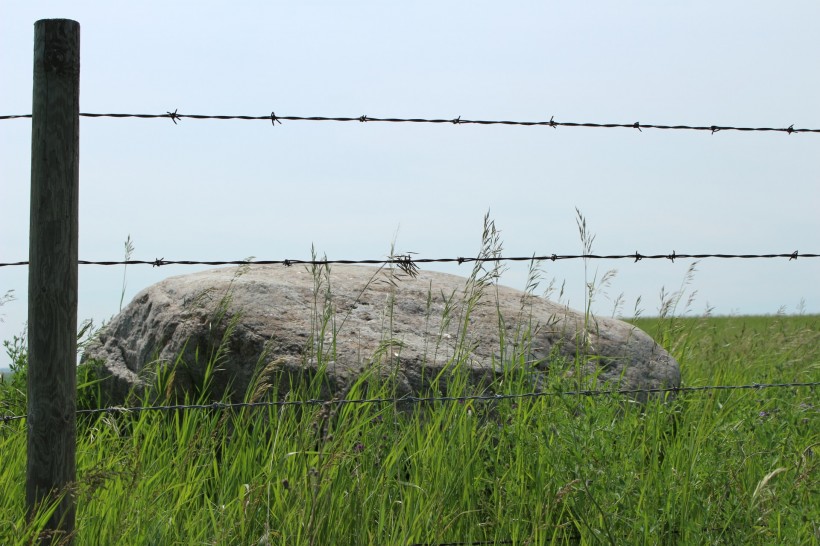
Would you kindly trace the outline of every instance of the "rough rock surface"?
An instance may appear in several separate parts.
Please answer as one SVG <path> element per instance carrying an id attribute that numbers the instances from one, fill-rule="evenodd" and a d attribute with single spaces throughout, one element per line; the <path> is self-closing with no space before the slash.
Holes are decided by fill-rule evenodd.
<path id="1" fill-rule="evenodd" d="M 414 279 L 398 269 L 335 265 L 314 273 L 303 267 L 261 266 L 216 269 L 167 279 L 140 292 L 128 306 L 107 325 L 86 351 L 83 360 L 98 360 L 102 374 L 111 378 L 103 383 L 112 401 L 123 403 L 130 392 L 140 393 L 152 383 L 152 374 L 176 362 L 176 388 L 192 388 L 202 380 L 207 357 L 224 338 L 226 350 L 213 376 L 212 395 L 219 398 L 229 389 L 232 399 L 241 400 L 256 370 L 273 362 L 292 379 L 310 379 L 321 362 L 326 363 L 328 395 L 343 390 L 366 368 L 397 379 L 397 394 L 428 394 L 430 380 L 456 358 L 463 361 L 473 382 L 493 380 L 506 368 L 523 365 L 533 381 L 533 389 L 539 389 L 551 367 L 563 362 L 563 373 L 572 373 L 577 354 L 583 354 L 582 373 L 596 375 L 599 388 L 606 382 L 623 389 L 635 389 L 680 386 L 679 364 L 644 332 L 624 322 L 607 318 L 584 318 L 584 314 L 522 291 L 441 273 L 421 271 Z M 287 392 L 287 384 L 278 385 L 281 392 Z"/>

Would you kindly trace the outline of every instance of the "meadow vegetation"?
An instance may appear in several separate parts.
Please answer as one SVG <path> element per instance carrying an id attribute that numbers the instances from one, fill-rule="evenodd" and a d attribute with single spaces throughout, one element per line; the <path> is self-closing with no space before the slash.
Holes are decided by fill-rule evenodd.
<path id="1" fill-rule="evenodd" d="M 205 545 L 444 544 L 819 544 L 820 533 L 820 397 L 814 387 L 696 391 L 656 397 L 641 405 L 619 395 L 585 396 L 560 394 L 578 389 L 578 381 L 553 373 L 541 396 L 474 400 L 458 355 L 440 379 L 454 400 L 419 403 L 297 403 L 321 398 L 323 373 L 280 394 L 277 362 L 266 363 L 245 397 L 248 402 L 294 403 L 241 408 L 83 413 L 78 416 L 78 481 L 66 493 L 74 496 L 78 505 L 75 544 Z M 679 359 L 684 386 L 812 382 L 820 381 L 820 316 L 717 317 L 676 316 L 677 292 L 658 317 L 633 320 Z M 40 535 L 49 507 L 30 520 L 25 513 L 26 426 L 23 419 L 0 423 L 0 544 L 28 545 Z M 25 414 L 25 343 L 17 338 L 5 344 L 15 372 L 0 385 L 0 412 L 8 416 Z M 525 350 L 510 353 L 504 377 L 480 391 L 508 395 L 531 392 Z M 376 373 L 361 377 L 344 396 L 346 401 L 394 397 L 390 378 Z M 104 405 L 92 366 L 80 366 L 78 405 L 87 409 Z M 156 375 L 156 392 L 168 394 L 162 403 L 199 402 L 196 398 L 173 399 L 173 369 Z M 495 272 L 477 267 L 472 276 L 479 290 L 493 283 Z M 317 333 L 329 327 L 326 298 L 317 299 Z M 217 349 L 207 356 L 212 367 L 230 355 Z M 330 360 L 332 344 L 314 356 Z M 198 391 L 200 400 L 207 400 L 207 379 Z M 523 329 L 512 343 L 529 338 Z M 451 318 L 467 325 L 468 315 Z"/>

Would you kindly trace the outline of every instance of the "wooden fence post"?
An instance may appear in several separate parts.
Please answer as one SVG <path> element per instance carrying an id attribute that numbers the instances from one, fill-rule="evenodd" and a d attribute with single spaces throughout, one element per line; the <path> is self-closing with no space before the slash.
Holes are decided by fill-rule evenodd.
<path id="1" fill-rule="evenodd" d="M 35 26 L 33 83 L 28 321 L 27 455 L 26 492 L 27 509 L 30 515 L 40 506 L 63 496 L 47 527 L 71 542 L 75 523 L 75 502 L 71 490 L 76 478 L 76 394 L 78 249 L 80 25 L 74 20 L 54 19 L 36 21 Z M 44 535 L 41 542 L 51 543 L 51 539 Z"/>

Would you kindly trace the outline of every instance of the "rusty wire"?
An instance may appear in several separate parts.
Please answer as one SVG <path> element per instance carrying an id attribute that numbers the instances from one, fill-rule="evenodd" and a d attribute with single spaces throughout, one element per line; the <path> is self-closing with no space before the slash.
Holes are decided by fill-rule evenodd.
<path id="1" fill-rule="evenodd" d="M 645 129 L 703 131 L 714 133 L 722 131 L 800 133 L 820 133 L 820 129 L 802 128 L 794 128 L 794 124 L 787 127 L 746 127 L 715 125 L 672 125 L 634 122 L 630 123 L 568 122 L 555 121 L 552 115 L 549 120 L 531 121 L 497 120 L 463 119 L 459 116 L 452 118 L 420 118 L 374 117 L 366 115 L 351 117 L 303 116 L 281 116 L 272 112 L 268 115 L 257 116 L 243 115 L 220 115 L 182 114 L 176 110 L 160 114 L 96 113 L 80 113 L 80 117 L 99 118 L 111 118 L 170 119 L 175 124 L 184 119 L 205 120 L 228 120 L 267 121 L 274 125 L 283 121 L 344 122 L 371 122 L 470 125 L 542 126 L 555 128 L 564 127 L 597 128 L 601 129 L 618 128 L 636 129 L 641 132 Z M 31 113 L 20 115 L 0 115 L 0 120 L 31 118 Z"/>

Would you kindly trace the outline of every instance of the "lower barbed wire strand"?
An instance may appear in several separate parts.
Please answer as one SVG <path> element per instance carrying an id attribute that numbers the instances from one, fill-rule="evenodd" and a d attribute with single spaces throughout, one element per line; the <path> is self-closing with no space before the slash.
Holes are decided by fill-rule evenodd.
<path id="1" fill-rule="evenodd" d="M 396 398 L 344 399 L 321 399 L 226 403 L 218 402 L 203 404 L 184 404 L 128 407 L 116 406 L 77 410 L 75 414 L 118 413 L 136 413 L 150 411 L 179 411 L 191 409 L 200 409 L 221 410 L 247 408 L 323 405 L 366 404 L 417 404 L 443 402 L 489 401 L 560 396 L 621 396 L 633 394 L 674 394 L 726 390 L 760 390 L 764 389 L 814 387 L 820 386 L 820 382 L 797 382 L 793 383 L 756 383 L 740 385 L 719 385 L 679 387 L 639 388 L 633 389 L 605 390 L 544 391 L 510 394 L 489 394 L 458 396 L 430 397 L 405 396 Z M 0 415 L 0 422 L 9 422 L 26 418 L 28 415 Z"/>
<path id="2" fill-rule="evenodd" d="M 456 264 L 487 262 L 540 262 L 582 259 L 617 260 L 627 259 L 636 261 L 649 260 L 668 260 L 673 263 L 677 259 L 772 259 L 785 258 L 790 261 L 802 258 L 820 258 L 820 253 L 800 253 L 796 251 L 785 253 L 753 254 L 706 253 L 692 254 L 682 254 L 674 252 L 670 254 L 642 254 L 638 252 L 627 254 L 553 254 L 522 256 L 466 257 L 424 258 L 414 258 L 404 255 L 378 259 L 329 259 L 313 260 L 291 259 L 262 260 L 168 260 L 161 258 L 150 260 L 130 260 L 108 261 L 77 260 L 79 265 L 115 266 L 126 265 L 150 265 L 154 267 L 173 265 L 283 265 L 287 267 L 297 265 L 393 265 L 412 268 L 418 264 L 439 263 L 458 263 Z M 23 266 L 29 265 L 30 261 L 0 262 L 0 267 Z"/>

